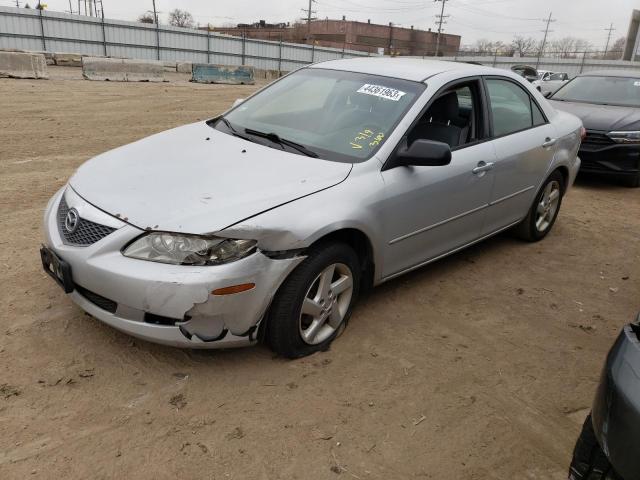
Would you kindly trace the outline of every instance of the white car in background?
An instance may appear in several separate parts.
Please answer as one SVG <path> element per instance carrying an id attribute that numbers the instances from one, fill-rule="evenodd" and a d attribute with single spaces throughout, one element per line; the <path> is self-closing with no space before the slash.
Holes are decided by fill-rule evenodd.
<path id="1" fill-rule="evenodd" d="M 564 72 L 540 72 L 541 74 L 540 78 L 532 83 L 542 94 L 546 96 L 550 95 L 556 91 L 562 86 L 569 81 L 569 75 Z"/>

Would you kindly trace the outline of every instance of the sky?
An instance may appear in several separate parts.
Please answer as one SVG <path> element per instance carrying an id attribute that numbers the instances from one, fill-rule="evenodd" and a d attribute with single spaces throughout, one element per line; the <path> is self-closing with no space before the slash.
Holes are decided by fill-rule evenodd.
<path id="1" fill-rule="evenodd" d="M 585 39 L 592 43 L 594 49 L 604 49 L 608 33 L 606 29 L 613 23 L 612 41 L 626 35 L 632 9 L 640 9 L 640 0 L 446 0 L 445 15 L 450 15 L 444 28 L 444 32 L 461 35 L 463 45 L 472 45 L 477 39 L 500 40 L 510 42 L 514 35 L 530 36 L 542 39 L 545 24 L 544 20 L 552 13 L 550 39 L 571 36 Z M 166 21 L 167 13 L 176 8 L 188 10 L 199 24 L 220 26 L 224 24 L 249 23 L 264 19 L 268 22 L 292 22 L 307 14 L 301 10 L 308 7 L 308 0 L 183 0 L 155 0 L 161 21 Z M 392 21 L 395 25 L 425 29 L 435 28 L 435 15 L 440 13 L 442 0 L 314 0 L 313 9 L 319 19 L 330 18 L 338 19 L 345 15 L 347 19 L 386 24 Z M 152 0 L 103 0 L 105 17 L 126 20 L 134 20 L 142 13 L 152 8 Z M 69 0 L 42 0 L 50 10 L 69 11 Z M 15 0 L 0 0 L 0 6 L 15 6 Z M 72 8 L 77 9 L 78 0 L 71 0 Z M 38 0 L 26 1 L 33 6 Z M 21 6 L 26 2 L 19 0 Z"/>

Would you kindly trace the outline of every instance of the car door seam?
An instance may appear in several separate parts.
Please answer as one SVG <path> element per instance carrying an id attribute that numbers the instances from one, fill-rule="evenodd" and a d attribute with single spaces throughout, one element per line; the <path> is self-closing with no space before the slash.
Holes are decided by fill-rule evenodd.
<path id="1" fill-rule="evenodd" d="M 396 238 L 389 241 L 388 244 L 392 245 L 396 243 L 422 233 L 441 226 L 452 221 L 459 219 L 488 207 L 490 205 L 488 203 L 475 208 L 428 226 L 409 233 Z"/>
<path id="2" fill-rule="evenodd" d="M 385 276 L 379 281 L 378 285 L 411 271 L 422 267 L 439 260 L 464 249 L 472 245 L 480 242 L 514 226 L 518 224 L 522 220 L 518 220 L 478 238 L 461 246 L 457 247 L 439 255 L 392 274 Z"/>
<path id="3" fill-rule="evenodd" d="M 522 194 L 535 188 L 535 186 L 530 186 L 525 188 L 507 195 L 489 203 L 489 206 L 492 206 L 512 198 L 518 195 Z"/>

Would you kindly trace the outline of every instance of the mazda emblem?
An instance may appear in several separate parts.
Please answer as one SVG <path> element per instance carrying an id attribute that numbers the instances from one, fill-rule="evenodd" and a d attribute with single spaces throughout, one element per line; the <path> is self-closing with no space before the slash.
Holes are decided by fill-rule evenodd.
<path id="1" fill-rule="evenodd" d="M 79 214 L 75 208 L 71 208 L 67 213 L 65 220 L 65 228 L 67 232 L 71 234 L 75 232 L 78 226 L 79 222 Z"/>

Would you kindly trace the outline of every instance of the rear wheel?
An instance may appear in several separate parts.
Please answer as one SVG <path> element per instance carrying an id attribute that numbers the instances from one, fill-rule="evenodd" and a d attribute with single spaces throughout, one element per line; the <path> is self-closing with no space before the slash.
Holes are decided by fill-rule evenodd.
<path id="1" fill-rule="evenodd" d="M 293 271 L 280 288 L 271 306 L 266 331 L 266 339 L 271 348 L 277 353 L 288 358 L 299 358 L 328 348 L 330 344 L 345 327 L 359 293 L 360 269 L 357 255 L 348 245 L 340 243 L 328 243 L 316 247 L 310 250 L 306 259 Z"/>
<path id="2" fill-rule="evenodd" d="M 569 471 L 569 480 L 623 480 L 615 472 L 606 456 L 597 441 L 593 428 L 591 414 L 585 420 L 581 434 L 577 441 L 574 451 L 573 457 Z"/>
<path id="3" fill-rule="evenodd" d="M 562 175 L 559 171 L 554 171 L 547 179 L 538 193 L 534 202 L 524 220 L 514 228 L 516 233 L 520 238 L 529 241 L 539 241 L 547 235 L 555 222 L 561 206 L 564 189 L 564 179 Z"/>

